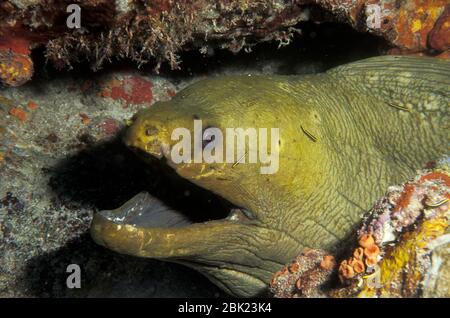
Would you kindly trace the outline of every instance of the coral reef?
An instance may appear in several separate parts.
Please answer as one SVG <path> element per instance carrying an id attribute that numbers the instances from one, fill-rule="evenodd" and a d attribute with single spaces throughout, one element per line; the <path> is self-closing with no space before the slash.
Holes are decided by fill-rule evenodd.
<path id="1" fill-rule="evenodd" d="M 321 293 L 306 294 L 303 296 L 355 297 L 450 297 L 449 285 L 450 239 L 450 202 L 450 184 L 449 161 L 447 156 L 439 163 L 437 168 L 420 171 L 416 177 L 400 186 L 393 186 L 389 188 L 385 197 L 377 201 L 374 206 L 363 218 L 362 224 L 357 234 L 357 244 L 350 254 L 327 272 L 329 276 L 309 277 L 314 279 L 316 291 L 333 281 L 331 273 L 337 269 L 339 279 L 339 283 Z M 275 297 L 297 297 L 302 294 L 296 289 L 295 275 L 284 268 L 282 271 L 275 274 L 271 289 Z M 305 252 L 294 261 L 305 258 Z M 319 255 L 325 255 L 325 252 L 315 251 Z"/>
<path id="2" fill-rule="evenodd" d="M 297 23 L 304 21 L 322 22 L 327 21 L 338 21 L 349 24 L 358 31 L 372 33 L 384 38 L 393 48 L 392 53 L 416 53 L 448 56 L 449 44 L 449 6 L 446 0 L 409 1 L 381 0 L 335 1 L 331 0 L 261 1 L 194 0 L 190 1 L 161 0 L 155 1 L 136 0 L 132 1 L 81 0 L 73 1 L 39 0 L 31 1 L 7 0 L 0 3 L 0 64 L 9 71 L 0 71 L 0 77 L 5 85 L 17 85 L 26 81 L 32 74 L 29 57 L 17 56 L 17 42 L 27 50 L 45 45 L 47 59 L 59 67 L 71 66 L 80 59 L 89 59 L 94 69 L 100 68 L 103 63 L 113 58 L 125 57 L 135 61 L 140 65 L 150 60 L 154 62 L 157 70 L 163 62 L 168 62 L 172 68 L 179 68 L 181 61 L 178 53 L 184 50 L 198 50 L 205 54 L 213 54 L 215 48 L 223 48 L 236 52 L 243 49 L 249 51 L 258 42 L 277 40 L 281 46 L 289 44 L 294 34 L 302 32 Z M 66 24 L 66 8 L 69 3 L 80 4 L 82 15 L 82 25 L 80 29 L 67 29 Z M 27 70 L 18 70 L 16 65 L 10 72 L 10 57 L 4 54 L 12 52 L 14 61 L 26 59 Z"/>
<path id="3" fill-rule="evenodd" d="M 404 54 L 433 52 L 442 54 L 442 57 L 448 57 L 448 51 L 450 47 L 448 34 L 449 30 L 450 14 L 449 15 L 450 6 L 447 0 L 403 1 L 386 0 L 376 1 L 367 0 L 351 1 L 336 1 L 318 0 L 317 2 L 334 13 L 343 20 L 348 22 L 357 29 L 361 31 L 368 31 L 381 36 L 388 40 L 394 47 L 390 52 L 397 54 L 404 53 Z M 379 19 L 370 19 L 374 16 L 379 13 Z"/>
<path id="4" fill-rule="evenodd" d="M 274 297 L 279 298 L 319 297 L 325 297 L 324 288 L 323 284 L 329 280 L 336 264 L 333 256 L 323 251 L 310 249 L 305 251 L 300 255 L 291 263 L 276 273 L 270 283 L 269 290 Z"/>
<path id="5" fill-rule="evenodd" d="M 450 176 L 448 170 L 440 169 L 429 171 L 423 171 L 413 180 L 408 182 L 401 187 L 389 187 L 386 199 L 379 201 L 375 207 L 366 218 L 359 234 L 364 236 L 368 233 L 374 237 L 375 243 L 379 245 L 383 251 L 382 258 L 378 253 L 377 268 L 373 269 L 371 274 L 378 277 L 374 284 L 364 284 L 359 296 L 397 297 L 442 296 L 443 290 L 438 289 L 433 292 L 429 292 L 429 275 L 439 276 L 438 272 L 445 269 L 439 262 L 433 261 L 434 248 L 446 246 L 447 252 L 450 247 L 448 238 L 449 220 Z M 446 298 L 450 295 L 447 288 Z"/>

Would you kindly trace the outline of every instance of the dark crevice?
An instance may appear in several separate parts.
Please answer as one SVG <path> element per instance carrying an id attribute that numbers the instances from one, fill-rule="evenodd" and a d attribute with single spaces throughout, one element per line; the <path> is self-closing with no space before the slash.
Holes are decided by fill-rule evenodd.
<path id="1" fill-rule="evenodd" d="M 341 23 L 324 23 L 302 22 L 294 27 L 301 30 L 301 34 L 295 33 L 289 45 L 280 47 L 277 41 L 258 43 L 249 53 L 242 50 L 236 53 L 223 49 L 211 49 L 208 54 L 201 54 L 197 48 L 179 53 L 181 62 L 179 70 L 174 70 L 166 63 L 162 64 L 159 75 L 169 78 L 175 84 L 191 77 L 217 73 L 233 69 L 240 72 L 253 71 L 257 70 L 270 73 L 273 69 L 267 69 L 267 65 L 275 62 L 277 74 L 288 74 L 309 73 L 323 71 L 335 66 L 356 60 L 378 55 L 390 48 L 389 44 L 382 38 L 366 33 L 360 33 L 348 25 Z M 46 63 L 44 48 L 34 50 L 33 57 L 36 67 L 35 78 L 44 77 L 44 78 L 63 77 L 69 75 L 82 78 L 89 78 L 97 74 L 96 76 L 112 70 L 123 70 L 136 69 L 137 65 L 126 58 L 113 59 L 111 64 L 106 64 L 97 72 L 91 71 L 89 62 L 80 57 L 79 63 L 72 65 L 73 69 L 58 69 Z M 151 61 L 139 69 L 143 74 L 152 75 L 156 63 Z M 215 46 L 210 42 L 211 47 Z"/>

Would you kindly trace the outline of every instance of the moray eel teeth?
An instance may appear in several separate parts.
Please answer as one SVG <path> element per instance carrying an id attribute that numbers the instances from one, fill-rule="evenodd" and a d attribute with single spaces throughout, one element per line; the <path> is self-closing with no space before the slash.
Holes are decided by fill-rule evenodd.
<path id="1" fill-rule="evenodd" d="M 206 212 L 201 222 L 193 222 L 184 215 L 145 193 L 140 194 L 118 209 L 96 213 L 91 224 L 91 235 L 96 242 L 120 253 L 181 263 L 197 269 L 230 294 L 238 296 L 256 296 L 264 293 L 273 274 L 307 247 L 338 253 L 361 221 L 361 212 L 370 208 L 378 197 L 382 196 L 389 185 L 403 183 L 425 164 L 448 154 L 449 135 L 448 130 L 450 98 L 450 62 L 433 58 L 382 56 L 339 66 L 321 74 L 297 76 L 219 76 L 200 81 L 184 89 L 169 101 L 157 103 L 135 115 L 123 141 L 141 157 L 164 160 L 179 176 L 225 199 L 235 207 L 228 216 L 217 220 L 209 220 Z M 201 120 L 203 127 L 214 127 L 224 132 L 229 128 L 279 128 L 279 142 L 269 143 L 267 147 L 278 151 L 277 171 L 272 174 L 261 174 L 264 162 L 248 163 L 244 157 L 236 158 L 237 162 L 184 162 L 176 164 L 170 156 L 178 141 L 172 139 L 172 133 L 179 127 L 195 136 L 195 120 Z M 441 202 L 429 202 L 437 206 Z"/>

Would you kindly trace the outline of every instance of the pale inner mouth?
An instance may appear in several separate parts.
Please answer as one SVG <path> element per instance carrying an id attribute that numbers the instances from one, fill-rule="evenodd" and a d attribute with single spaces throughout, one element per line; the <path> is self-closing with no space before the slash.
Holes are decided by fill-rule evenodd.
<path id="1" fill-rule="evenodd" d="M 105 210 L 98 212 L 103 216 L 109 220 L 117 224 L 127 224 L 142 227 L 157 227 L 162 228 L 186 226 L 194 223 L 187 217 L 180 212 L 172 209 L 163 203 L 163 202 L 146 192 L 141 192 L 125 203 L 125 204 L 118 208 L 113 210 Z"/>
<path id="2" fill-rule="evenodd" d="M 197 219 L 190 217 L 182 212 L 169 207 L 165 203 L 146 192 L 141 192 L 128 201 L 119 208 L 112 210 L 105 210 L 98 212 L 104 217 L 113 223 L 122 225 L 127 224 L 137 227 L 152 228 L 169 228 L 184 227 L 196 223 L 203 223 L 215 220 L 226 220 L 232 222 L 238 222 L 242 223 L 249 222 L 255 219 L 253 214 L 246 210 L 237 208 L 230 208 L 228 215 L 222 218 L 216 219 L 209 218 L 207 214 L 204 219 Z"/>

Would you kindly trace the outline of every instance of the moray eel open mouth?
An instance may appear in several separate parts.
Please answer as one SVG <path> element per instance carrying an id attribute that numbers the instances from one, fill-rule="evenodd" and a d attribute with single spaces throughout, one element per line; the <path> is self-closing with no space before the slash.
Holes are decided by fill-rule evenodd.
<path id="1" fill-rule="evenodd" d="M 262 253 L 257 248 L 259 240 L 276 242 L 284 240 L 276 232 L 259 227 L 260 223 L 255 213 L 220 196 L 221 206 L 215 211 L 196 211 L 195 215 L 173 208 L 147 192 L 141 192 L 117 209 L 101 211 L 95 214 L 91 228 L 91 235 L 97 243 L 117 252 L 134 256 L 159 259 L 183 264 L 198 270 L 230 294 L 238 296 L 249 296 L 264 293 L 271 274 L 282 266 L 282 262 L 272 260 L 263 254 L 254 260 L 254 256 Z M 191 176 L 191 169 L 197 169 L 196 165 L 175 165 L 171 160 L 169 154 L 170 147 L 151 142 L 141 143 L 138 136 L 143 125 L 139 120 L 132 125 L 124 139 L 126 145 L 145 161 L 167 166 L 183 177 Z M 203 173 L 193 173 L 192 176 L 197 180 Z M 240 251 L 243 244 L 248 246 L 245 251 Z M 220 182 L 228 183 L 227 179 Z M 219 197 L 216 193 L 210 195 Z"/>
<path id="2" fill-rule="evenodd" d="M 120 253 L 143 257 L 160 259 L 180 263 L 201 271 L 216 284 L 233 295 L 240 296 L 248 296 L 262 293 L 266 287 L 265 281 L 269 279 L 272 273 L 280 267 L 281 263 L 262 259 L 255 262 L 251 260 L 250 255 L 260 253 L 250 248 L 246 251 L 242 252 L 236 264 L 228 262 L 230 255 L 235 255 L 244 241 L 253 246 L 253 241 L 258 240 L 258 221 L 256 215 L 249 211 L 221 198 L 224 202 L 218 210 L 203 214 L 198 212 L 194 215 L 172 208 L 159 199 L 146 192 L 141 192 L 116 209 L 100 211 L 94 215 L 90 234 L 97 243 Z M 169 161 L 162 153 L 158 153 L 150 155 L 138 148 L 130 147 L 145 161 L 160 161 L 164 164 Z M 242 284 L 242 290 L 236 293 L 235 287 Z M 264 270 L 265 266 L 274 270 Z"/>
<path id="3" fill-rule="evenodd" d="M 212 193 L 208 193 L 208 196 L 202 195 L 196 195 L 201 200 L 220 200 L 220 205 L 217 210 L 208 212 L 184 210 L 169 206 L 161 199 L 157 198 L 145 191 L 136 195 L 121 206 L 113 210 L 104 210 L 99 212 L 100 215 L 117 224 L 125 225 L 126 224 L 137 227 L 152 228 L 173 228 L 184 227 L 195 224 L 202 224 L 215 221 L 220 221 L 239 222 L 245 224 L 255 223 L 257 217 L 252 212 L 236 205 L 227 200 Z M 138 157 L 152 165 L 157 164 L 159 167 L 167 165 L 171 174 L 177 167 L 171 162 L 168 147 L 164 151 L 162 146 L 161 151 L 150 154 L 143 151 L 139 148 L 129 145 L 129 147 Z"/>
<path id="4" fill-rule="evenodd" d="M 251 248 L 241 253 L 236 264 L 229 263 L 228 258 L 236 253 L 238 246 L 249 239 L 251 243 L 253 233 L 257 234 L 254 216 L 250 212 L 237 208 L 231 208 L 227 216 L 221 219 L 209 219 L 208 215 L 204 215 L 204 220 L 198 218 L 194 220 L 181 212 L 170 208 L 158 199 L 145 192 L 141 192 L 117 209 L 100 211 L 94 217 L 91 235 L 97 243 L 120 253 L 142 257 L 155 258 L 183 264 L 200 271 L 215 283 L 230 294 L 238 296 L 249 296 L 263 293 L 266 287 L 265 282 L 271 275 L 272 271 L 261 269 L 267 267 L 277 269 L 281 265 L 273 261 L 260 260 L 253 262 L 249 256 L 257 252 L 250 252 Z M 236 286 L 240 285 L 243 289 L 236 291 Z M 252 267 L 261 265 L 260 269 Z M 268 263 L 261 267 L 262 262 Z"/>
<path id="5" fill-rule="evenodd" d="M 121 206 L 113 210 L 103 210 L 98 212 L 96 217 L 104 219 L 107 223 L 112 223 L 118 226 L 131 226 L 137 228 L 142 228 L 151 231 L 158 230 L 161 234 L 165 231 L 174 235 L 183 235 L 184 232 L 190 225 L 207 227 L 214 226 L 214 223 L 223 223 L 227 222 L 234 223 L 250 224 L 255 221 L 255 217 L 250 211 L 233 206 L 229 203 L 230 208 L 227 213 L 221 211 L 220 215 L 224 217 L 219 218 L 218 214 L 214 215 L 193 216 L 188 213 L 171 208 L 159 199 L 146 192 L 140 192 Z M 152 252 L 156 252 L 155 248 Z M 160 251 L 159 255 L 163 255 Z M 169 256 L 174 255 L 169 253 Z"/>
<path id="6" fill-rule="evenodd" d="M 167 205 L 161 200 L 153 196 L 147 192 L 143 191 L 136 195 L 121 206 L 113 210 L 103 210 L 98 212 L 98 216 L 105 219 L 109 222 L 122 226 L 129 225 L 134 227 L 166 229 L 171 229 L 187 227 L 196 224 L 205 224 L 213 222 L 237 222 L 247 224 L 255 221 L 255 216 L 251 212 L 233 205 L 227 201 L 228 210 L 226 213 L 223 209 L 214 215 L 203 215 L 199 214 L 195 215 L 174 209 Z"/>

